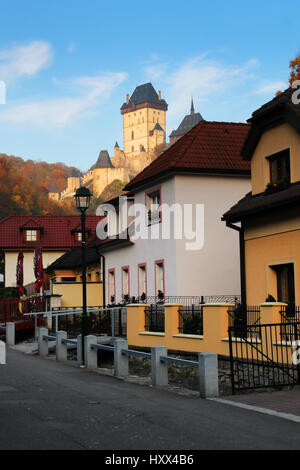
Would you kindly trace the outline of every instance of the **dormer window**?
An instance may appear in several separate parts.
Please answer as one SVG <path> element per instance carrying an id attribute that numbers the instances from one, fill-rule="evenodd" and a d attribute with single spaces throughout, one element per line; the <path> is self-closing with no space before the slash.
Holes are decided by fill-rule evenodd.
<path id="1" fill-rule="evenodd" d="M 38 231 L 36 230 L 27 229 L 25 232 L 25 241 L 28 242 L 33 242 L 37 241 L 38 237 Z"/>
<path id="2" fill-rule="evenodd" d="M 270 170 L 270 180 L 271 184 L 290 184 L 290 153 L 289 149 L 280 152 L 275 154 L 268 157 Z"/>

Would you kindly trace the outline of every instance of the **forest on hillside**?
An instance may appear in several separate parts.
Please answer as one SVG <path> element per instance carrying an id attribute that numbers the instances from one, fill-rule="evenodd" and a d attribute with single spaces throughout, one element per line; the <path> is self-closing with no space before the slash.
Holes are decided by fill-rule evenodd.
<path id="1" fill-rule="evenodd" d="M 52 164 L 41 161 L 25 160 L 19 157 L 11 156 L 4 154 L 0 154 L 0 220 L 12 214 L 22 215 L 31 214 L 47 215 L 50 214 L 69 214 L 76 213 L 75 206 L 71 200 L 63 204 L 48 200 L 48 191 L 54 190 L 61 192 L 67 186 L 67 178 L 74 170 L 80 177 L 80 171 L 74 167 L 69 167 L 62 163 L 54 163 Z"/>

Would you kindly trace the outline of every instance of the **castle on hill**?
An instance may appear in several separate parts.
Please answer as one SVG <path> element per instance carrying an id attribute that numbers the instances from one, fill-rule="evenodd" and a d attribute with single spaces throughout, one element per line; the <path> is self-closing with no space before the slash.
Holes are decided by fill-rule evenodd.
<path id="1" fill-rule="evenodd" d="M 49 199 L 60 201 L 74 196 L 76 189 L 82 185 L 87 186 L 95 197 L 100 197 L 105 188 L 115 180 L 120 180 L 124 185 L 139 173 L 155 159 L 170 144 L 166 144 L 166 113 L 169 106 L 161 96 L 161 90 L 158 94 L 150 82 L 136 87 L 132 96 L 126 95 L 126 100 L 121 107 L 121 114 L 123 118 L 123 150 L 121 150 L 117 142 L 114 147 L 114 154 L 111 158 L 107 150 L 101 150 L 98 158 L 95 164 L 81 177 L 77 174 L 71 174 L 67 181 L 67 188 L 60 194 L 51 188 Z M 185 117 L 177 130 L 171 131 L 170 142 L 177 140 L 201 120 L 202 116 L 194 111 L 194 106 L 192 101 L 191 113 Z"/>

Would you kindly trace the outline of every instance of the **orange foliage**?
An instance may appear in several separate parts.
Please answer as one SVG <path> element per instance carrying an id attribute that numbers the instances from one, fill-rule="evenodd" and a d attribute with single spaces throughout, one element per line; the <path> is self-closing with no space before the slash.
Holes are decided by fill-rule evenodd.
<path id="1" fill-rule="evenodd" d="M 290 86 L 296 80 L 300 80 L 300 55 L 293 60 L 291 61 L 289 66 L 291 70 L 290 74 L 290 78 L 289 80 Z"/>
<path id="2" fill-rule="evenodd" d="M 48 195 L 50 188 L 54 185 L 59 193 L 67 186 L 67 178 L 75 167 L 68 167 L 62 163 L 50 164 L 43 162 L 35 162 L 31 160 L 25 161 L 19 157 L 9 156 L 0 153 L 0 219 L 12 214 L 36 214 L 40 215 L 55 214 L 67 214 L 76 213 L 75 205 L 70 201 L 64 204 L 49 200 Z"/>

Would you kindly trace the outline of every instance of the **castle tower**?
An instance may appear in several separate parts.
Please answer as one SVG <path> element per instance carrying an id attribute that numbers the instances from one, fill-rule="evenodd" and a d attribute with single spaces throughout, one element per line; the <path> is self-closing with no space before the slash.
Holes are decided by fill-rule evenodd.
<path id="1" fill-rule="evenodd" d="M 203 120 L 203 118 L 200 113 L 195 113 L 193 98 L 191 101 L 191 105 L 190 114 L 185 116 L 181 123 L 180 124 L 177 129 L 172 131 L 169 137 L 170 138 L 170 142 L 177 140 L 184 135 L 196 125 L 201 121 Z"/>
<path id="2" fill-rule="evenodd" d="M 124 154 L 127 156 L 134 156 L 140 153 L 142 148 L 147 152 L 153 151 L 157 145 L 164 144 L 166 139 L 166 113 L 168 106 L 165 100 L 161 98 L 161 92 L 156 92 L 151 83 L 147 83 L 137 87 L 129 99 L 129 95 L 126 96 L 126 102 L 122 105 L 121 110 L 123 117 Z"/>

